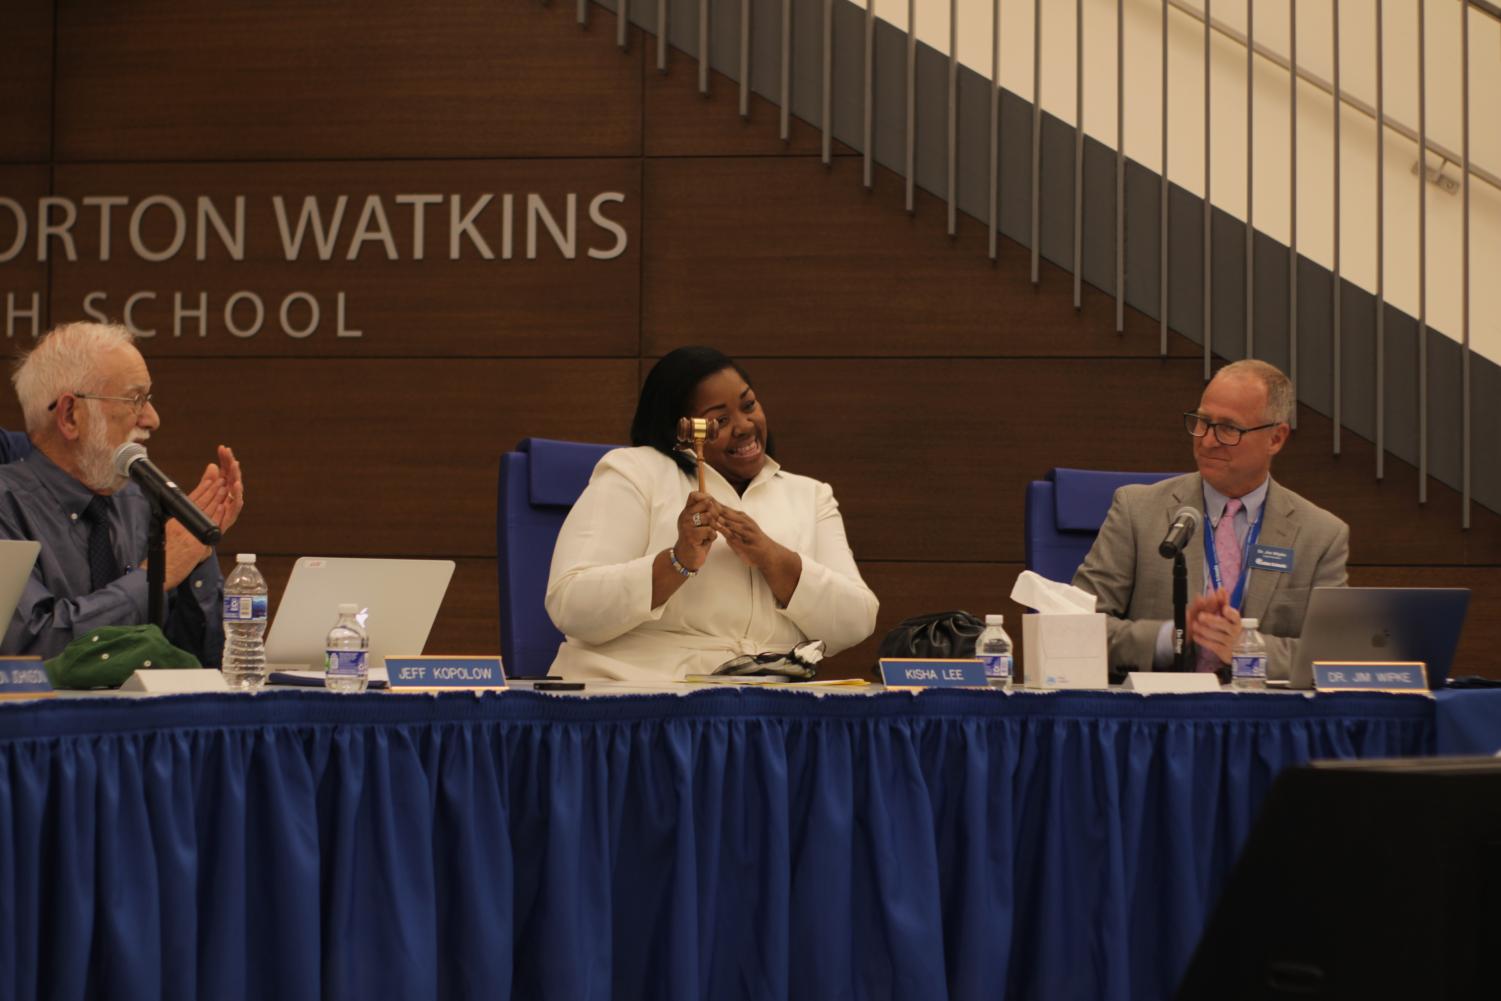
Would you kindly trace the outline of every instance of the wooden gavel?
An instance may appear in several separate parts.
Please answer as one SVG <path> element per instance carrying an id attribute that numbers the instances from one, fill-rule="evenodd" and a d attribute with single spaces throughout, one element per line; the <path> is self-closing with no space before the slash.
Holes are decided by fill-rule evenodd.
<path id="1" fill-rule="evenodd" d="M 678 445 L 686 447 L 691 444 L 697 463 L 697 486 L 700 493 L 706 492 L 704 468 L 704 444 L 709 438 L 709 421 L 705 418 L 692 418 L 684 417 L 679 420 L 677 430 Z"/>

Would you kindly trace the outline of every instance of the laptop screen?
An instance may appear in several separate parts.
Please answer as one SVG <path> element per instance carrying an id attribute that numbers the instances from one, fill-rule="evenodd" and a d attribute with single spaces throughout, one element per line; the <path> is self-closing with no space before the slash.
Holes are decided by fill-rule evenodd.
<path id="1" fill-rule="evenodd" d="M 1441 688 L 1449 674 L 1470 599 L 1469 588 L 1441 588 L 1321 587 L 1312 589 L 1298 650 L 1290 669 L 1290 687 L 1312 688 L 1312 664 L 1317 661 L 1424 661 L 1430 688 Z"/>
<path id="2" fill-rule="evenodd" d="M 370 636 L 370 665 L 383 666 L 385 656 L 421 655 L 456 565 L 452 560 L 387 559 L 340 557 L 302 557 L 296 562 L 266 638 L 267 662 L 278 667 L 322 668 L 326 637 L 338 617 L 338 605 L 352 602 L 360 607 L 357 617 Z"/>

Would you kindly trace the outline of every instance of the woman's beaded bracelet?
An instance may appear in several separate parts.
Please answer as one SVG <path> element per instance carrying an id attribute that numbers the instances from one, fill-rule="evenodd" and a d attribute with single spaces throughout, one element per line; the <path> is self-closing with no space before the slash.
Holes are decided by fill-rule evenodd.
<path id="1" fill-rule="evenodd" d="M 676 556 L 675 547 L 669 547 L 669 558 L 672 568 L 678 573 L 685 578 L 690 578 L 696 576 L 699 571 L 688 568 L 680 562 Z"/>

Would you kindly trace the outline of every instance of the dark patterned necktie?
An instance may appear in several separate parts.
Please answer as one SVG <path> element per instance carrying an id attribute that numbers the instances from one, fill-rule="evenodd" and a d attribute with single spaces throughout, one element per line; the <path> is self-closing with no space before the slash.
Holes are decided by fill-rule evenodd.
<path id="1" fill-rule="evenodd" d="M 109 514 L 112 509 L 112 499 L 106 496 L 94 495 L 80 516 L 88 524 L 89 532 L 87 551 L 91 580 L 91 590 L 98 590 L 108 585 L 120 576 L 119 566 L 114 553 L 109 526 Z"/>

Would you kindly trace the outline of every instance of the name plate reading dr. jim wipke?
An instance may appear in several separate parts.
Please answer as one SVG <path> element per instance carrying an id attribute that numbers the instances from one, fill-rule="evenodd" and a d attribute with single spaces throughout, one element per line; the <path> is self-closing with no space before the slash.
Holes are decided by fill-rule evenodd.
<path id="1" fill-rule="evenodd" d="M 889 688 L 965 687 L 988 687 L 984 663 L 977 659 L 931 659 L 881 658 L 880 663 L 884 684 Z"/>
<path id="2" fill-rule="evenodd" d="M 49 696 L 53 694 L 53 688 L 40 658 L 33 656 L 0 656 L 0 698 L 29 698 Z"/>
<path id="3" fill-rule="evenodd" d="M 500 656 L 472 657 L 430 656 L 396 657 L 387 656 L 385 662 L 390 690 L 485 689 L 505 689 L 507 685 Z"/>
<path id="4" fill-rule="evenodd" d="M 1383 692 L 1428 692 L 1425 662 L 1351 662 L 1315 661 L 1312 666 L 1315 690 L 1322 692 L 1343 692 L 1360 691 Z"/>

